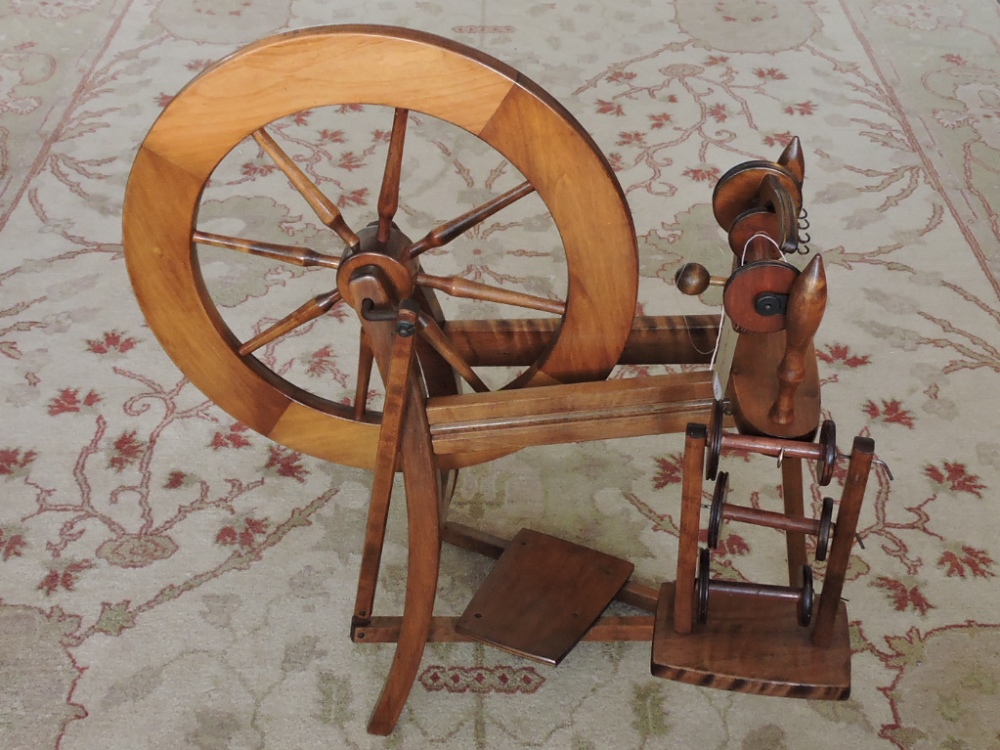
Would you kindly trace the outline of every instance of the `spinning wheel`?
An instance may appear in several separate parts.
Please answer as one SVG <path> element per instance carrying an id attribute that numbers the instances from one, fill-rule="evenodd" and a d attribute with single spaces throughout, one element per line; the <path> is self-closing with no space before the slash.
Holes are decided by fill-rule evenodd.
<path id="1" fill-rule="evenodd" d="M 357 269 L 367 257 L 402 285 L 414 286 L 435 351 L 420 357 L 427 390 L 433 394 L 453 392 L 451 366 L 481 389 L 459 346 L 442 334 L 432 289 L 556 313 L 557 319 L 466 326 L 453 322 L 442 327 L 463 331 L 464 350 L 476 352 L 475 332 L 486 331 L 477 347 L 495 350 L 483 359 L 507 364 L 504 353 L 526 337 L 537 342 L 519 364 L 528 365 L 509 388 L 604 378 L 618 361 L 632 327 L 637 285 L 636 243 L 630 216 L 614 174 L 587 134 L 564 108 L 520 74 L 481 53 L 424 33 L 377 27 L 346 26 L 319 28 L 277 36 L 248 47 L 205 71 L 171 100 L 141 146 L 128 184 L 124 212 L 124 241 L 130 277 L 149 324 L 174 362 L 201 391 L 242 423 L 293 449 L 343 464 L 369 468 L 375 465 L 381 415 L 326 399 L 289 382 L 252 354 L 260 347 L 325 314 L 341 303 L 344 287 L 335 277 L 346 263 Z M 424 237 L 414 241 L 392 223 L 404 183 L 400 176 L 408 111 L 430 115 L 473 133 L 511 162 L 526 179 L 521 185 L 438 227 L 415 227 Z M 419 255 L 445 245 L 499 210 L 536 191 L 557 224 L 567 262 L 567 298 L 561 302 L 454 278 L 433 277 L 422 272 Z M 370 228 L 343 214 L 266 129 L 272 121 L 323 105 L 380 105 L 394 110 L 383 182 L 370 191 L 379 196 L 377 215 L 360 218 Z M 214 234 L 198 229 L 199 207 L 205 185 L 228 152 L 251 136 L 346 248 L 343 258 L 306 248 Z M 205 287 L 196 242 L 299 266 L 319 266 L 332 271 L 328 289 L 253 337 L 241 342 L 229 327 Z M 487 457 L 481 452 L 449 455 L 448 466 L 468 465 Z M 372 355 L 363 351 L 357 380 L 366 384 Z M 505 331 L 514 342 L 508 347 L 499 337 Z"/>
<path id="2" fill-rule="evenodd" d="M 369 26 L 328 27 L 284 34 L 250 45 L 197 76 L 165 109 L 138 151 L 124 199 L 124 246 L 133 286 L 150 327 L 176 364 L 202 392 L 243 424 L 292 449 L 342 464 L 374 469 L 351 633 L 355 643 L 397 643 L 397 649 L 369 723 L 369 732 L 387 735 L 397 723 L 429 641 L 475 640 L 556 664 L 580 639 L 653 641 L 652 673 L 733 690 L 844 699 L 850 689 L 846 610 L 839 599 L 875 444 L 856 438 L 836 524 L 828 500 L 821 519 L 806 518 L 803 511 L 801 460 L 816 460 L 821 485 L 830 481 L 838 454 L 832 421 L 823 425 L 818 443 L 812 442 L 821 412 L 813 339 L 826 305 L 825 269 L 818 255 L 801 273 L 779 259 L 797 248 L 804 162 L 796 137 L 776 161 L 746 161 L 724 175 L 713 196 L 713 209 L 737 255 L 733 276 L 720 280 L 689 263 L 676 277 L 681 290 L 698 295 L 710 285 L 724 285 L 724 305 L 740 335 L 722 366 L 603 381 L 616 364 L 705 364 L 721 330 L 719 316 L 634 317 L 638 283 L 636 236 L 623 194 L 610 167 L 581 126 L 556 101 L 507 66 L 458 44 L 420 32 Z M 546 535 L 521 531 L 512 541 L 447 520 L 448 492 L 441 489 L 447 471 L 530 446 L 686 431 L 676 583 L 657 589 L 632 580 L 629 562 Z M 784 513 L 726 504 L 726 474 L 719 479 L 709 529 L 716 542 L 723 520 L 756 524 L 786 531 L 790 586 L 711 580 L 707 550 L 696 580 L 703 475 L 716 476 L 720 455 L 728 447 L 778 457 L 781 465 Z M 490 217 L 509 217 L 539 199 L 554 221 L 566 261 L 565 299 L 489 284 L 460 275 L 434 276 L 424 265 L 429 255 L 460 257 L 462 242 L 451 243 L 469 232 L 487 232 Z M 414 208 L 407 191 L 445 193 L 442 172 L 421 174 L 404 155 L 412 154 L 413 127 L 433 118 L 474 136 L 520 172 L 522 183 L 505 190 L 486 180 L 491 194 L 442 223 Z M 243 186 L 255 178 L 229 180 L 226 172 L 245 142 L 323 227 L 301 243 L 273 241 L 252 229 L 222 230 L 211 213 L 234 204 L 211 198 L 218 185 Z M 354 193 L 295 150 L 307 142 L 288 123 L 312 127 L 312 111 L 320 108 L 386 110 L 365 155 L 384 154 L 384 170 Z M 254 310 L 253 333 L 231 324 L 226 304 L 212 289 L 212 252 L 250 264 L 250 255 L 284 269 L 305 269 L 322 291 L 283 307 L 265 292 L 249 295 L 278 310 Z M 355 322 L 360 330 L 353 400 L 298 385 L 273 354 L 279 345 L 310 335 L 328 336 L 331 316 Z M 395 475 L 403 473 L 407 511 L 407 576 L 402 616 L 375 615 L 373 609 Z M 500 559 L 461 617 L 434 615 L 442 541 Z M 446 320 L 436 293 L 549 314 L 544 318 Z M 814 619 L 811 569 L 804 567 L 805 535 L 817 536 L 817 556 L 829 554 L 823 593 Z M 518 367 L 507 384 L 491 393 L 474 367 Z M 386 390 L 381 413 L 369 408 L 369 382 L 376 364 Z M 614 597 L 648 614 L 600 617 Z M 724 431 L 718 389 L 731 401 L 737 434 Z M 720 666 L 730 652 L 747 679 Z M 300 287 L 294 273 L 281 276 L 282 292 Z M 318 131 L 318 139 L 339 142 L 341 131 Z M 773 659 L 773 644 L 789 649 L 787 658 Z M 459 393 L 458 378 L 476 393 Z M 368 216 L 360 207 L 377 197 Z"/>

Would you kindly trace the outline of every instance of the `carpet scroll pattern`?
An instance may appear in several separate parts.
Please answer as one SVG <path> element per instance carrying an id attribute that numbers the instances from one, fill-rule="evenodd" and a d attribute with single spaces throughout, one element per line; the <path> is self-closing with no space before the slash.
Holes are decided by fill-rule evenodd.
<path id="1" fill-rule="evenodd" d="M 383 2 L 369 5 L 309 0 L 9 0 L 0 3 L 0 656 L 0 747 L 16 750 L 191 747 L 200 749 L 349 747 L 602 748 L 711 747 L 750 750 L 836 747 L 971 750 L 1000 749 L 1000 572 L 996 491 L 1000 483 L 1000 91 L 1000 5 L 984 0 L 694 0 L 551 3 Z M 846 588 L 854 651 L 852 697 L 843 703 L 811 703 L 713 691 L 654 679 L 645 644 L 582 644 L 555 670 L 475 644 L 432 644 L 394 736 L 370 738 L 364 728 L 392 656 L 391 647 L 352 645 L 348 636 L 371 474 L 323 462 L 272 443 L 215 407 L 176 370 L 144 322 L 128 283 L 121 242 L 122 197 L 134 153 L 157 115 L 191 77 L 244 44 L 283 30 L 330 23 L 378 23 L 420 28 L 481 49 L 524 72 L 569 108 L 605 154 L 627 195 L 640 246 L 640 314 L 717 311 L 719 291 L 684 299 L 671 285 L 675 270 L 689 259 L 726 275 L 732 259 L 711 213 L 711 186 L 734 163 L 777 155 L 795 134 L 805 146 L 809 249 L 824 254 L 831 300 L 817 342 L 825 414 L 836 420 L 842 451 L 855 433 L 872 436 L 878 452 Z M 526 526 L 632 559 L 641 581 L 673 579 L 679 518 L 681 438 L 674 435 L 527 450 L 458 474 L 453 517 L 507 537 Z M 270 131 L 358 229 L 373 218 L 391 120 L 390 110 L 351 104 L 307 111 L 274 123 Z M 518 184 L 521 178 L 498 154 L 452 126 L 412 113 L 398 222 L 413 238 Z M 565 294 L 566 267 L 556 226 L 534 195 L 424 258 L 426 270 L 556 299 Z M 340 253 L 335 242 L 265 154 L 249 141 L 225 157 L 204 193 L 199 229 Z M 330 273 L 201 247 L 205 284 L 233 332 L 244 341 L 330 286 Z M 350 313 L 338 308 L 255 354 L 281 377 L 334 401 L 351 402 L 358 343 Z M 783 540 L 774 532 L 728 523 L 714 564 L 717 577 L 775 583 L 784 571 Z M 446 547 L 436 611 L 458 615 L 489 569 L 487 560 Z M 779 475 L 773 462 L 727 454 L 733 501 L 777 509 Z M 406 561 L 402 487 L 396 489 L 377 613 L 401 612 Z M 443 298 L 447 318 L 499 317 L 534 313 Z M 625 365 L 611 377 L 639 377 L 656 369 Z M 806 499 L 818 513 L 825 492 L 812 486 Z M 493 387 L 511 376 L 482 373 Z M 369 404 L 383 399 L 376 377 Z"/>

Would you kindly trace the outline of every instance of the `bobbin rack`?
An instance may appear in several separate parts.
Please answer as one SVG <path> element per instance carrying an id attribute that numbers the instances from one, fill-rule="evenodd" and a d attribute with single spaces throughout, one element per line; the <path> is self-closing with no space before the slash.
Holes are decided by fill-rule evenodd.
<path id="1" fill-rule="evenodd" d="M 129 272 L 141 308 L 166 351 L 194 384 L 237 420 L 295 451 L 374 471 L 351 635 L 358 644 L 396 643 L 395 655 L 368 729 L 388 735 L 398 721 L 429 641 L 481 641 L 532 659 L 556 665 L 579 641 L 649 641 L 653 674 L 690 683 L 772 695 L 840 699 L 850 690 L 850 651 L 842 590 L 874 450 L 871 438 L 855 437 L 849 457 L 840 455 L 833 421 L 821 421 L 819 379 L 813 341 L 827 303 L 823 260 L 816 254 L 802 269 L 786 260 L 804 252 L 802 189 L 806 166 L 800 142 L 793 137 L 777 159 L 744 161 L 720 177 L 712 197 L 713 212 L 733 252 L 732 274 L 716 279 L 695 262 L 684 265 L 675 282 L 685 295 L 723 287 L 722 315 L 635 316 L 638 276 L 636 236 L 622 190 L 605 158 L 576 120 L 550 96 L 516 71 L 479 52 L 433 35 L 388 27 L 334 26 L 289 33 L 256 42 L 203 72 L 170 101 L 139 149 L 125 194 L 124 241 Z M 632 580 L 632 562 L 527 528 L 509 540 L 447 520 L 455 471 L 532 446 L 666 433 L 685 433 L 676 578 L 657 587 Z M 437 118 L 473 134 L 502 155 L 525 178 L 521 184 L 413 239 L 398 223 L 408 122 L 414 113 Z M 566 258 L 567 292 L 563 301 L 462 278 L 434 276 L 422 267 L 424 252 L 449 248 L 467 232 L 532 193 L 540 197 L 558 228 Z M 359 231 L 275 134 L 272 122 L 322 106 L 386 107 L 387 151 L 373 221 Z M 206 185 L 225 156 L 244 141 L 256 145 L 344 249 L 339 253 L 208 231 L 198 220 Z M 329 273 L 330 288 L 247 337 L 237 337 L 205 284 L 200 261 L 206 246 Z M 261 355 L 279 339 L 349 308 L 361 331 L 354 402 L 338 403 L 286 381 Z M 713 579 L 711 551 L 724 524 L 756 524 L 785 532 L 788 585 Z M 374 614 L 393 479 L 401 472 L 405 489 L 408 570 L 402 615 Z M 461 617 L 438 616 L 434 608 L 443 541 L 498 559 Z M 781 465 L 782 510 L 738 505 L 730 500 L 729 473 L 718 470 L 729 450 L 772 457 Z M 444 320 L 436 293 L 532 309 L 550 317 L 501 320 Z M 843 484 L 839 499 L 826 498 L 818 519 L 805 514 L 803 462 L 814 463 L 818 485 Z M 662 375 L 606 380 L 618 364 L 700 365 Z M 488 389 L 477 368 L 512 367 L 519 373 L 504 388 Z M 379 372 L 386 394 L 380 412 L 367 403 L 372 375 Z M 612 600 L 624 601 L 646 614 L 602 616 Z M 815 595 L 809 551 L 825 565 L 821 594 Z M 708 546 L 698 550 L 706 514 Z M 715 482 L 707 510 L 705 481 Z"/>

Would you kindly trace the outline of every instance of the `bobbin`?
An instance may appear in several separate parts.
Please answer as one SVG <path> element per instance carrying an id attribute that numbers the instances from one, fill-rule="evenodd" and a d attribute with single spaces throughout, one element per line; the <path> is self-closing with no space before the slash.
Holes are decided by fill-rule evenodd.
<path id="1" fill-rule="evenodd" d="M 727 504 L 725 498 L 728 487 L 728 472 L 720 472 L 713 495 L 707 530 L 707 544 L 710 549 L 717 549 L 721 538 L 721 528 L 724 520 L 742 522 L 788 532 L 808 534 L 817 538 L 815 556 L 817 561 L 825 561 L 833 527 L 833 499 L 828 497 L 824 498 L 820 518 L 816 519 L 790 516 L 782 513 L 755 508 Z"/>
<path id="2" fill-rule="evenodd" d="M 744 450 L 749 452 L 778 458 L 779 464 L 784 457 L 804 458 L 816 461 L 817 484 L 827 486 L 832 479 L 839 453 L 836 444 L 836 424 L 831 420 L 823 420 L 817 443 L 726 432 L 723 430 L 724 406 L 721 401 L 716 401 L 708 431 L 705 479 L 714 480 L 717 475 L 722 450 Z"/>
<path id="3" fill-rule="evenodd" d="M 700 552 L 696 588 L 697 612 L 697 621 L 701 624 L 707 623 L 708 619 L 710 596 L 712 592 L 744 595 L 773 599 L 789 600 L 797 602 L 797 621 L 802 627 L 806 627 L 811 623 L 814 604 L 813 570 L 807 565 L 803 566 L 802 572 L 803 586 L 799 587 L 758 584 L 752 582 L 713 580 L 710 575 L 711 553 L 708 548 L 702 548 Z"/>

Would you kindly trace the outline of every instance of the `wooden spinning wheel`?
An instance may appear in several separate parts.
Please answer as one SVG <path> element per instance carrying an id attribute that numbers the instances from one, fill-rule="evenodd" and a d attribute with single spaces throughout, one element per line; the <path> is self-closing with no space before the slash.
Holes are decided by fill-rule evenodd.
<path id="1" fill-rule="evenodd" d="M 511 350 L 523 338 L 543 341 L 515 363 L 527 365 L 513 387 L 604 378 L 618 360 L 632 327 L 637 287 L 636 243 L 630 215 L 614 174 L 587 134 L 564 108 L 519 73 L 480 53 L 424 33 L 377 27 L 346 26 L 319 28 L 277 36 L 244 49 L 203 72 L 170 102 L 140 147 L 127 188 L 124 211 L 124 242 L 130 276 L 147 321 L 172 359 L 197 387 L 238 420 L 292 449 L 342 464 L 371 468 L 376 460 L 380 416 L 326 400 L 283 379 L 253 356 L 254 349 L 329 311 L 343 296 L 333 272 L 328 293 L 315 297 L 253 338 L 241 342 L 228 327 L 205 288 L 194 243 L 210 244 L 298 265 L 340 269 L 341 258 L 308 249 L 198 231 L 198 210 L 204 187 L 219 162 L 242 141 L 253 137 L 350 253 L 363 258 L 398 256 L 378 263 L 401 284 L 455 287 L 460 294 L 557 312 L 561 319 L 494 326 L 452 324 L 467 349 Z M 525 183 L 439 227 L 414 242 L 391 224 L 401 188 L 400 171 L 408 110 L 431 115 L 476 135 L 505 157 L 527 178 Z M 549 210 L 562 238 L 568 269 L 565 303 L 422 274 L 418 258 L 422 251 L 445 244 L 500 209 L 536 190 Z M 395 111 L 384 180 L 371 191 L 380 195 L 375 227 L 355 232 L 330 197 L 325 196 L 267 131 L 269 122 L 323 105 L 379 104 Z M 467 465 L 486 457 L 483 452 L 450 455 L 449 466 Z M 437 369 L 424 365 L 425 378 L 450 379 L 439 360 Z M 428 382 L 429 392 L 449 392 L 447 383 Z M 444 341 L 445 353 L 454 356 L 456 344 Z"/>
<path id="2" fill-rule="evenodd" d="M 203 72 L 170 102 L 139 149 L 124 199 L 124 242 L 129 273 L 145 317 L 169 355 L 199 389 L 241 422 L 289 448 L 337 463 L 375 469 L 350 637 L 357 643 L 397 643 L 397 650 L 368 727 L 373 734 L 391 733 L 415 679 L 426 642 L 476 640 L 555 665 L 580 639 L 653 641 L 653 674 L 755 693 L 845 698 L 850 681 L 846 610 L 838 601 L 875 444 L 856 438 L 836 524 L 830 500 L 818 520 L 804 517 L 802 459 L 816 459 L 822 485 L 830 481 L 839 454 L 831 421 L 812 443 L 821 415 L 814 337 L 826 307 L 826 276 L 818 255 L 800 272 L 783 259 L 797 248 L 805 161 L 795 137 L 776 162 L 748 161 L 723 175 L 712 204 L 735 255 L 733 275 L 721 280 L 694 263 L 679 272 L 676 286 L 689 295 L 722 284 L 730 325 L 716 316 L 634 317 L 638 282 L 636 237 L 623 194 L 606 160 L 580 125 L 553 99 L 515 71 L 479 52 L 428 34 L 384 27 L 341 26 L 283 34 L 249 46 Z M 677 580 L 659 589 L 630 580 L 632 563 L 525 528 L 511 541 L 447 521 L 449 494 L 441 487 L 443 473 L 529 446 L 668 433 L 686 431 Z M 715 476 L 724 447 L 779 457 L 784 513 L 725 504 L 726 479 L 716 489 L 710 532 L 716 540 L 723 520 L 769 526 L 786 532 L 790 586 L 727 583 L 711 579 L 707 551 L 696 581 L 703 475 Z M 523 182 L 438 225 L 401 228 L 394 220 L 407 187 L 403 165 L 410 115 L 437 118 L 479 138 L 521 173 Z M 430 250 L 453 252 L 450 242 L 535 192 L 556 223 L 566 261 L 566 294 L 562 300 L 426 271 L 420 257 Z M 385 169 L 370 191 L 378 201 L 370 216 L 346 215 L 283 145 L 279 119 L 337 104 L 387 107 Z M 343 253 L 213 232 L 199 222 L 208 184 L 226 157 L 243 142 L 254 143 L 321 221 Z M 200 248 L 207 246 L 328 273 L 326 290 L 241 339 L 228 324 L 203 275 Z M 346 306 L 360 327 L 354 403 L 341 403 L 294 384 L 254 353 Z M 373 615 L 391 491 L 397 472 L 404 474 L 409 559 L 402 616 Z M 501 559 L 460 618 L 433 614 L 443 541 Z M 436 292 L 548 313 L 548 319 L 444 320 Z M 604 380 L 615 364 L 707 364 L 715 342 L 729 364 L 623 380 Z M 805 535 L 816 536 L 821 559 L 831 547 L 823 595 L 813 624 L 811 569 L 805 566 Z M 473 366 L 519 367 L 506 387 L 489 392 Z M 386 389 L 382 413 L 367 409 L 368 382 L 376 363 Z M 645 615 L 599 618 L 613 597 L 645 611 Z M 714 655 L 742 652 L 734 673 Z M 774 626 L 797 605 L 797 624 Z M 748 650 L 743 631 L 748 610 L 753 644 Z M 695 622 L 695 590 L 703 613 L 710 622 Z M 774 659 L 771 642 L 790 653 Z M 476 393 L 459 393 L 456 376 Z M 735 422 L 738 434 L 723 431 L 725 420 Z"/>

